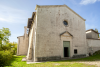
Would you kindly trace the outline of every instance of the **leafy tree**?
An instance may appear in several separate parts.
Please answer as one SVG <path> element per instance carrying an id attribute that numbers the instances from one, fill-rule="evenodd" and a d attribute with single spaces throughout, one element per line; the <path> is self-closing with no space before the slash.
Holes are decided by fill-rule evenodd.
<path id="1" fill-rule="evenodd" d="M 14 53 L 12 54 L 16 54 L 17 50 L 17 44 L 18 43 L 14 42 L 12 43 L 11 44 L 11 51 Z"/>
<path id="2" fill-rule="evenodd" d="M 2 49 L 2 45 L 8 43 L 9 43 L 9 37 L 11 34 L 10 30 L 8 29 L 10 28 L 4 28 L 3 26 L 3 29 L 0 29 L 0 46 Z"/>
<path id="3" fill-rule="evenodd" d="M 15 42 L 11 43 L 13 42 L 10 42 L 5 45 L 2 45 L 2 48 L 5 52 L 7 50 L 12 52 L 12 54 L 16 54 L 17 50 L 17 43 Z"/>

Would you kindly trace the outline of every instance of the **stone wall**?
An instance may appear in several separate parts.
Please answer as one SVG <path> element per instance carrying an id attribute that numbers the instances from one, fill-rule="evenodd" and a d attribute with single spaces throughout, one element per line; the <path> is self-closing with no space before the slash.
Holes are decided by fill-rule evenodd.
<path id="1" fill-rule="evenodd" d="M 19 36 L 18 39 L 17 51 L 17 55 L 27 55 L 28 47 L 28 36 L 27 31 L 27 27 L 24 27 L 24 36 Z"/>
<path id="2" fill-rule="evenodd" d="M 18 44 L 17 51 L 17 55 L 24 55 L 24 51 L 22 50 L 25 50 L 24 45 L 24 37 L 22 36 L 20 37 L 18 37 Z"/>
<path id="3" fill-rule="evenodd" d="M 87 39 L 88 51 L 88 53 L 92 53 L 90 52 L 94 53 L 96 51 L 100 50 L 100 40 L 88 39 Z"/>

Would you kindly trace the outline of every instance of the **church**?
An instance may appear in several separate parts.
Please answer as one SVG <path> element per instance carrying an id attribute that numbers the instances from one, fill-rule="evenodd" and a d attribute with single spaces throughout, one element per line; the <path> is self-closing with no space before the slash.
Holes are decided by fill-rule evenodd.
<path id="1" fill-rule="evenodd" d="M 27 61 L 30 60 L 33 62 L 42 61 L 56 60 L 64 58 L 71 58 L 80 57 L 84 57 L 88 56 L 89 53 L 92 53 L 98 50 L 100 50 L 100 39 L 98 39 L 98 35 L 99 33 L 92 29 L 90 29 L 86 31 L 85 25 L 85 21 L 87 21 L 78 14 L 66 5 L 36 5 L 36 9 L 35 7 L 36 12 L 33 12 L 32 17 L 27 19 L 29 20 L 28 21 L 27 26 L 24 27 L 25 31 L 23 36 L 16 37 L 18 38 L 17 55 L 26 55 Z M 27 34 L 27 30 L 28 28 L 28 32 Z"/>

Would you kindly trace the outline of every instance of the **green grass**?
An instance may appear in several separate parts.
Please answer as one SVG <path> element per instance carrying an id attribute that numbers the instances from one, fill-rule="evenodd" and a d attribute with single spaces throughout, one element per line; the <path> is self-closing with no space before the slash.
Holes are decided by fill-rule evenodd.
<path id="1" fill-rule="evenodd" d="M 94 55 L 89 57 L 77 59 L 66 60 L 69 61 L 98 61 L 99 60 L 100 62 L 100 54 L 96 55 Z"/>
<path id="2" fill-rule="evenodd" d="M 100 55 L 93 55 L 95 56 L 85 57 L 87 58 L 75 59 L 68 60 L 60 61 L 52 61 L 40 63 L 30 64 L 26 64 L 26 62 L 21 61 L 23 57 L 26 57 L 24 56 L 13 56 L 13 58 L 7 62 L 9 62 L 9 65 L 7 67 L 9 66 L 14 67 L 97 67 L 93 65 L 84 64 L 82 63 L 78 63 L 78 61 L 95 61 L 100 60 Z"/>

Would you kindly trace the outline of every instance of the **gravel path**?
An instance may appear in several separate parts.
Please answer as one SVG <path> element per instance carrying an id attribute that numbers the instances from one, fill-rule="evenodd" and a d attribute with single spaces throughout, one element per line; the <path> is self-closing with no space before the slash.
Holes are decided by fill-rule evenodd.
<path id="1" fill-rule="evenodd" d="M 93 65 L 97 65 L 95 66 L 100 67 L 100 61 L 81 61 L 78 63 L 83 63 Z"/>

